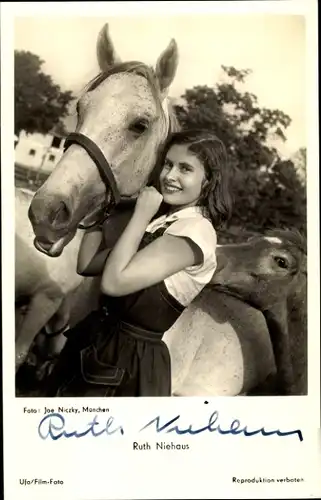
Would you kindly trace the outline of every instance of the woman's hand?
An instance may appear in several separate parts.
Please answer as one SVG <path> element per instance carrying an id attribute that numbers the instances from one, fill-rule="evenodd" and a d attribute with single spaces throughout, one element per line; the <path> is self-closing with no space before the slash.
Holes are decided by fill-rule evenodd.
<path id="1" fill-rule="evenodd" d="M 157 212 L 163 200 L 163 196 L 153 187 L 145 187 L 140 193 L 137 199 L 135 209 L 135 213 L 149 222 L 152 218 Z"/>

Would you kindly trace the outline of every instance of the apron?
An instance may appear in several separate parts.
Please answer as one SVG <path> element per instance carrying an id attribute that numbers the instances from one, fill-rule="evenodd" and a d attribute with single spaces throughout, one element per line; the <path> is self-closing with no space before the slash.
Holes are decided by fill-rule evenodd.
<path id="1" fill-rule="evenodd" d="M 185 308 L 167 291 L 164 281 L 144 290 L 120 297 L 101 296 L 99 309 L 93 312 L 77 325 L 64 334 L 68 339 L 47 382 L 46 397 L 85 397 L 150 396 L 171 396 L 171 364 L 169 351 L 162 339 L 164 333 L 174 324 Z M 141 249 L 155 239 L 161 236 L 169 224 L 152 233 L 146 232 L 139 247 Z"/>

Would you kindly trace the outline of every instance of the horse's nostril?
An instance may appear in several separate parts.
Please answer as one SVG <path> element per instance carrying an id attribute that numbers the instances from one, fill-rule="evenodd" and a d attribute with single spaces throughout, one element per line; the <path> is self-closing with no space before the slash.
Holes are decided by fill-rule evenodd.
<path id="1" fill-rule="evenodd" d="M 66 225 L 64 224 L 68 223 L 71 218 L 71 211 L 68 206 L 65 202 L 61 201 L 58 208 L 56 212 L 53 213 L 51 217 L 51 221 L 50 221 L 53 226 Z"/>

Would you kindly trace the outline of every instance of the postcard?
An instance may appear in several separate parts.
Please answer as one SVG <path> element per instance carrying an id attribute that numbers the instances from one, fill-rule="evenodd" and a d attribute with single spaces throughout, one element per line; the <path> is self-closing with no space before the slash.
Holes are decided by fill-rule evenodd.
<path id="1" fill-rule="evenodd" d="M 16 2 L 2 4 L 1 26 L 2 228 L 3 310 L 4 500 L 127 500 L 223 498 L 317 498 L 321 496 L 320 397 L 319 235 L 317 1 L 284 1 L 274 2 Z"/>

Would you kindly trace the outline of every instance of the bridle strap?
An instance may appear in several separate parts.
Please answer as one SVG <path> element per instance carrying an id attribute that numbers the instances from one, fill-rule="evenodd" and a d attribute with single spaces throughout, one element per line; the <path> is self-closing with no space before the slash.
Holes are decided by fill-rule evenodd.
<path id="1" fill-rule="evenodd" d="M 107 189 L 110 189 L 112 194 L 113 198 L 114 205 L 116 205 L 121 201 L 121 196 L 117 186 L 115 178 L 109 163 L 108 162 L 100 148 L 88 137 L 80 133 L 75 132 L 68 135 L 65 142 L 64 149 L 67 150 L 72 144 L 76 144 L 84 148 L 85 150 L 94 162 L 105 185 Z"/>

